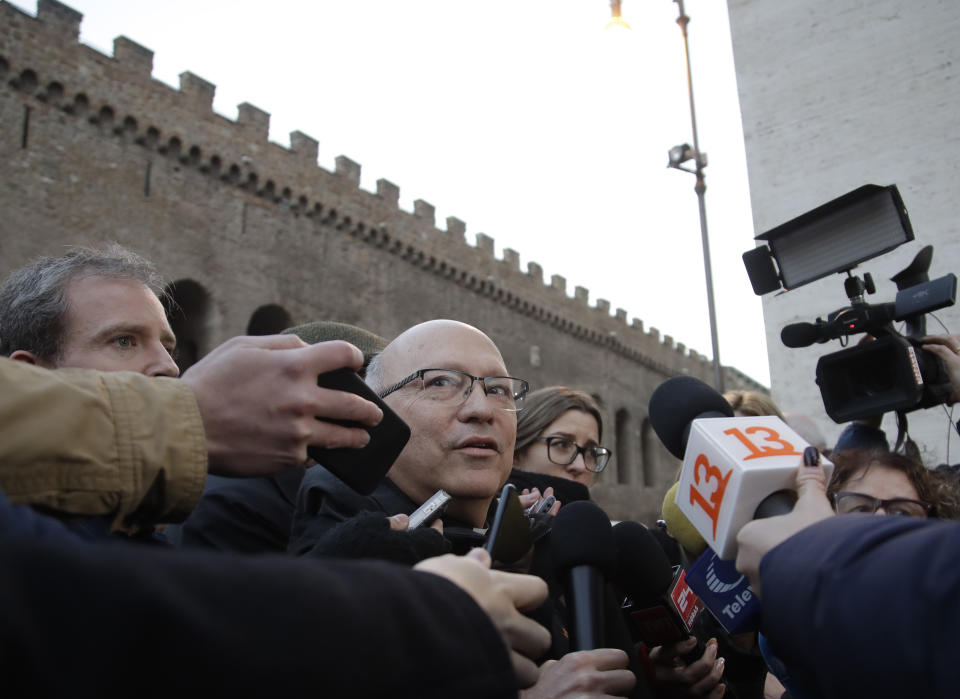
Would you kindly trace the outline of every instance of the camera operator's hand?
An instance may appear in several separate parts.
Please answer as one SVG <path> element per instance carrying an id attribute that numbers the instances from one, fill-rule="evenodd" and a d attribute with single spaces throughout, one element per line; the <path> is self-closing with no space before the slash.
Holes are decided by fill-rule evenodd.
<path id="1" fill-rule="evenodd" d="M 927 336 L 922 339 L 922 349 L 931 352 L 942 359 L 948 374 L 953 390 L 948 400 L 950 404 L 960 401 L 960 335 L 940 335 L 938 336 Z"/>

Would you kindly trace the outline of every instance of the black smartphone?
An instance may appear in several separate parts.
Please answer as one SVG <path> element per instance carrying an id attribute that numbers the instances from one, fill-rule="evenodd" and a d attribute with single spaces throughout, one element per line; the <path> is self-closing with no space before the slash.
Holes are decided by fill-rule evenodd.
<path id="1" fill-rule="evenodd" d="M 317 384 L 321 387 L 353 393 L 377 404 L 384 413 L 380 423 L 372 428 L 353 421 L 329 420 L 334 423 L 350 427 L 361 427 L 370 434 L 370 441 L 363 448 L 326 448 L 314 446 L 308 447 L 308 455 L 319 464 L 333 473 L 353 489 L 362 494 L 370 494 L 383 479 L 410 437 L 410 428 L 362 379 L 356 372 L 346 367 L 319 375 Z"/>
<path id="2" fill-rule="evenodd" d="M 517 562 L 528 552 L 534 543 L 529 520 L 522 507 L 517 490 L 512 484 L 506 484 L 502 489 L 492 524 L 488 533 L 485 548 L 490 555 L 492 560 L 507 565 Z"/>

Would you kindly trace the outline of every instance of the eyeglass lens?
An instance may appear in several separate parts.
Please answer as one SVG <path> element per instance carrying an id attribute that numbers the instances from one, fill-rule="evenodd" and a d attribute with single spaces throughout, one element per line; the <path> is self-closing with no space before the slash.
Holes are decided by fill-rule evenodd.
<path id="1" fill-rule="evenodd" d="M 457 370 L 444 370 L 432 369 L 423 372 L 422 381 L 425 395 L 431 399 L 446 402 L 461 402 L 466 399 L 473 387 L 473 377 Z M 504 409 L 515 410 L 525 394 L 523 381 L 509 377 L 486 377 L 481 379 L 486 396 Z"/>
<path id="2" fill-rule="evenodd" d="M 855 493 L 839 493 L 836 498 L 837 510 L 840 514 L 859 513 L 874 514 L 881 506 L 887 514 L 923 518 L 927 518 L 927 509 L 923 503 L 908 499 L 894 499 L 884 500 L 863 494 Z"/>
<path id="3" fill-rule="evenodd" d="M 591 446 L 582 448 L 570 439 L 554 437 L 547 439 L 548 460 L 559 465 L 568 465 L 574 462 L 578 454 L 582 451 L 585 465 L 588 470 L 595 471 L 603 468 L 610 455 L 604 447 Z"/>

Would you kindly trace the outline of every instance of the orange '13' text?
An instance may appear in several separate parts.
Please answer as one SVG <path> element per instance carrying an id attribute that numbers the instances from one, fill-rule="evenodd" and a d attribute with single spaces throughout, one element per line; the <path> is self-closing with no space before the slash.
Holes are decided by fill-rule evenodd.
<path id="1" fill-rule="evenodd" d="M 782 439 L 777 431 L 764 426 L 751 426 L 742 431 L 736 427 L 724 431 L 724 434 L 734 436 L 750 451 L 749 455 L 744 457 L 743 461 L 759 458 L 782 456 L 802 456 L 792 444 Z M 758 433 L 766 433 L 759 445 L 753 442 L 747 435 L 752 435 Z"/>
<path id="2" fill-rule="evenodd" d="M 694 483 L 698 485 L 701 483 L 701 468 L 703 472 L 704 485 L 711 480 L 716 480 L 716 487 L 708 497 L 704 497 L 694 484 L 690 484 L 690 504 L 698 504 L 711 519 L 713 527 L 713 538 L 716 539 L 716 531 L 720 509 L 724 495 L 732 470 L 723 475 L 718 467 L 710 464 L 705 454 L 699 454 L 695 462 L 694 473 Z"/>

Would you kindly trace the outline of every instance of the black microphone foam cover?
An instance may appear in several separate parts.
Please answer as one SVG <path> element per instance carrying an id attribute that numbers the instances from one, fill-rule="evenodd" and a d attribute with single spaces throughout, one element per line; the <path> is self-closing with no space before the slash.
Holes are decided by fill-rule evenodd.
<path id="1" fill-rule="evenodd" d="M 668 589 L 673 579 L 673 569 L 665 552 L 651 532 L 642 524 L 632 521 L 622 521 L 613 527 L 614 538 L 617 546 L 617 568 L 615 579 L 620 588 L 636 601 L 643 601 L 664 594 Z"/>
<path id="2" fill-rule="evenodd" d="M 733 417 L 733 411 L 730 405 L 722 395 L 705 383 L 695 378 L 687 376 L 680 376 L 669 379 L 658 386 L 651 397 L 648 410 L 651 425 L 665 447 L 678 459 L 683 459 L 690 423 L 699 417 Z"/>
<path id="3" fill-rule="evenodd" d="M 578 501 L 563 505 L 554 519 L 550 537 L 555 567 L 564 570 L 583 565 L 593 566 L 599 569 L 608 578 L 612 576 L 616 568 L 617 552 L 610 521 L 606 513 L 591 501 Z"/>
<path id="4" fill-rule="evenodd" d="M 820 330 L 818 326 L 814 324 L 803 322 L 783 326 L 781 333 L 781 340 L 786 347 L 793 348 L 798 348 L 807 347 L 817 342 L 820 338 Z"/>
<path id="5" fill-rule="evenodd" d="M 754 519 L 761 519 L 788 514 L 792 511 L 797 501 L 798 497 L 797 493 L 792 490 L 781 490 L 768 495 L 757 507 L 754 514 Z"/>

